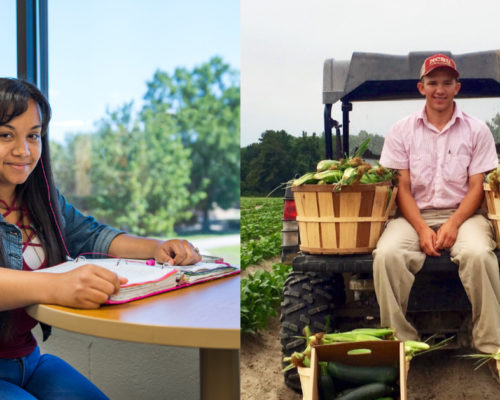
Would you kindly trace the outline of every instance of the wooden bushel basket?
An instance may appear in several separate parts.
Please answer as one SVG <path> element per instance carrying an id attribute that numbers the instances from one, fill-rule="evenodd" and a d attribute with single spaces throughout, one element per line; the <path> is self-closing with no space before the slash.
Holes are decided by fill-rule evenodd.
<path id="1" fill-rule="evenodd" d="M 342 187 L 339 192 L 334 192 L 334 185 L 304 185 L 292 187 L 297 211 L 300 239 L 300 249 L 305 252 L 315 254 L 343 254 L 370 253 L 376 246 L 377 242 L 390 215 L 394 210 L 397 187 L 392 187 L 391 181 L 374 184 L 358 184 Z M 389 198 L 392 188 L 392 194 Z"/>
<path id="2" fill-rule="evenodd" d="M 488 213 L 487 215 L 494 227 L 497 245 L 497 249 L 500 249 L 500 197 L 496 197 L 494 192 L 491 188 L 489 184 L 485 183 L 484 182 L 483 186 L 485 194 L 486 205 L 487 207 Z"/>

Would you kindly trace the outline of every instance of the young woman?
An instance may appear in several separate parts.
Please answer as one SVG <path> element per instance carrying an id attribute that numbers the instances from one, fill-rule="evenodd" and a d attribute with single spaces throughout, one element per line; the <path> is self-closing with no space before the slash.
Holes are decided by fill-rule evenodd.
<path id="1" fill-rule="evenodd" d="M 16 79 L 0 78 L 0 398 L 13 399 L 106 399 L 105 395 L 86 378 L 61 359 L 51 355 L 41 355 L 31 329 L 38 323 L 23 310 L 27 306 L 40 303 L 55 304 L 80 308 L 97 308 L 116 292 L 126 280 L 109 271 L 95 265 L 88 264 L 68 273 L 58 274 L 30 273 L 30 271 L 61 263 L 69 256 L 73 258 L 83 253 L 99 253 L 120 257 L 146 259 L 153 258 L 160 262 L 168 262 L 183 266 L 202 260 L 197 251 L 189 242 L 177 239 L 164 241 L 136 237 L 114 229 L 80 213 L 55 188 L 51 170 L 47 129 L 51 114 L 49 104 L 40 91 L 30 83 Z"/>

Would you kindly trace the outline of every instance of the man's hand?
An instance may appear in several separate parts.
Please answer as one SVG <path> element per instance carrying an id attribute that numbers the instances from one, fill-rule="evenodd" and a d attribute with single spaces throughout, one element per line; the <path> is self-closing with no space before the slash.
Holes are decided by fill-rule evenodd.
<path id="1" fill-rule="evenodd" d="M 420 233 L 419 231 L 420 245 L 421 249 L 426 255 L 438 257 L 441 254 L 436 250 L 438 249 L 436 243 L 437 239 L 437 235 L 434 230 L 427 226 Z"/>
<path id="2" fill-rule="evenodd" d="M 155 250 L 154 255 L 155 260 L 160 263 L 169 263 L 173 265 L 191 265 L 201 261 L 201 256 L 196 248 L 189 242 L 185 240 L 175 239 L 168 240 L 159 244 Z"/>
<path id="3" fill-rule="evenodd" d="M 458 225 L 450 218 L 439 228 L 437 232 L 436 247 L 438 249 L 449 249 L 455 243 L 458 233 Z"/>

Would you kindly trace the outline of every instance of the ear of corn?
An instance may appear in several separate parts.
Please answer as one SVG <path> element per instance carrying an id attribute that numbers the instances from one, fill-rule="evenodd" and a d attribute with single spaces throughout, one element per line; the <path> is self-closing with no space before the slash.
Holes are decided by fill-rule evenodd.
<path id="1" fill-rule="evenodd" d="M 306 346 L 303 352 L 294 352 L 291 357 L 284 358 L 283 361 L 291 363 L 283 370 L 285 371 L 290 369 L 297 365 L 304 366 L 308 363 L 310 364 L 310 359 L 312 347 L 319 345 L 346 342 L 376 341 L 383 340 L 397 340 L 395 329 L 389 328 L 359 328 L 346 332 L 326 333 L 322 332 L 314 334 L 311 333 L 310 329 L 307 325 L 304 329 L 304 337 L 306 340 Z M 450 337 L 431 346 L 428 343 L 415 341 L 405 341 L 405 354 L 408 361 L 418 355 L 444 347 L 454 338 Z M 484 359 L 484 357 L 493 358 L 500 361 L 500 348 L 497 352 L 491 355 L 473 355 L 467 356 Z"/>
<path id="2" fill-rule="evenodd" d="M 489 184 L 491 189 L 494 193 L 496 197 L 500 197 L 500 163 L 499 163 L 496 169 L 492 171 L 485 176 L 485 182 Z"/>
<path id="3" fill-rule="evenodd" d="M 335 169 L 339 166 L 340 162 L 337 160 L 322 160 L 318 162 L 317 167 L 317 172 L 321 172 L 330 169 Z"/>
<path id="4" fill-rule="evenodd" d="M 387 338 L 393 339 L 395 334 L 395 330 L 391 328 L 359 328 L 351 331 L 353 333 L 361 333 L 370 335 L 382 338 L 389 339 Z"/>
<path id="5" fill-rule="evenodd" d="M 343 172 L 340 170 L 325 170 L 325 171 L 317 173 L 313 175 L 313 178 L 318 180 L 322 180 L 326 183 L 335 183 L 340 181 L 343 176 Z"/>
<path id="6" fill-rule="evenodd" d="M 299 178 L 294 180 L 292 185 L 297 186 L 305 184 L 335 184 L 335 190 L 340 190 L 342 186 L 358 183 L 365 184 L 371 184 L 390 181 L 394 179 L 396 171 L 385 168 L 379 164 L 374 166 L 362 159 L 362 155 L 367 150 L 370 138 L 362 143 L 357 151 L 352 157 L 348 157 L 337 160 L 324 159 L 318 162 L 315 172 L 308 172 Z"/>
<path id="7" fill-rule="evenodd" d="M 380 182 L 380 178 L 377 174 L 366 172 L 368 173 L 363 174 L 363 175 L 360 180 L 360 183 L 365 184 L 371 184 Z"/>
<path id="8" fill-rule="evenodd" d="M 314 172 L 309 172 L 294 180 L 292 184 L 292 186 L 299 186 L 303 184 L 312 183 L 316 183 L 316 179 L 314 179 Z"/>

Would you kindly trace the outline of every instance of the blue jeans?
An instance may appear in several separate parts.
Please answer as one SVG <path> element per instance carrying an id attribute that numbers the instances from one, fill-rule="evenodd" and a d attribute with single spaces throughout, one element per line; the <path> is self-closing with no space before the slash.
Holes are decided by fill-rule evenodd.
<path id="1" fill-rule="evenodd" d="M 40 356 L 40 351 L 37 346 L 32 353 L 25 357 L 13 359 L 0 359 L 0 399 L 31 400 L 76 400 L 93 399 L 100 400 L 108 399 L 100 390 L 85 377 L 63 360 L 55 356 L 46 354 Z"/>

